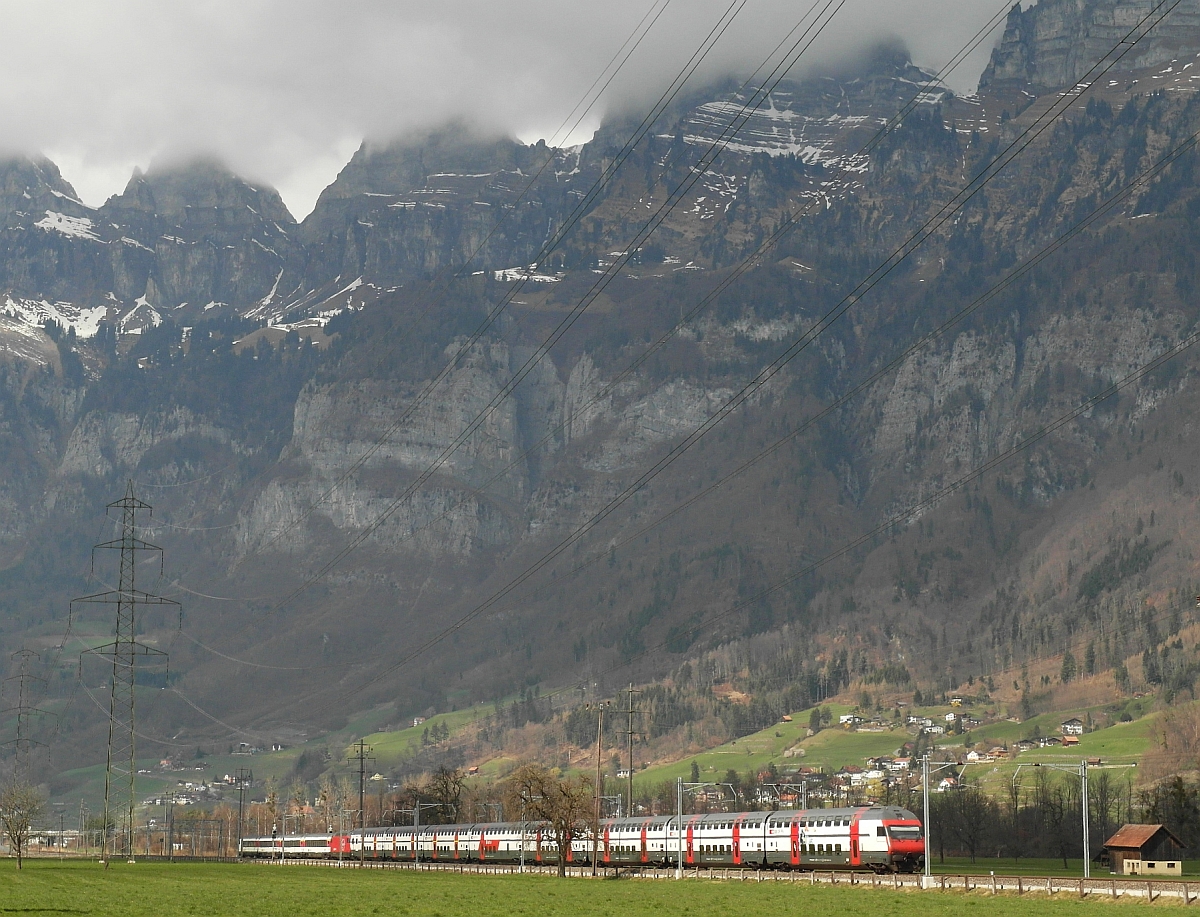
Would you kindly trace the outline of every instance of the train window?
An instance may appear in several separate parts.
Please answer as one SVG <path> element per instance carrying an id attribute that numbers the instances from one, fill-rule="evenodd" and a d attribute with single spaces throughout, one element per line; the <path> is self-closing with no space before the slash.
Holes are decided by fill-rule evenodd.
<path id="1" fill-rule="evenodd" d="M 840 843 L 835 845 L 835 852 L 839 853 L 842 851 L 842 847 Z"/>

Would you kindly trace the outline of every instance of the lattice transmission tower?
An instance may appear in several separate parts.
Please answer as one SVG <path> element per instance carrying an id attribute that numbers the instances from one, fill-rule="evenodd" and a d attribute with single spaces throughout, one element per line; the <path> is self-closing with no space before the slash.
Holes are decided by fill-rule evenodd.
<path id="1" fill-rule="evenodd" d="M 5 745 L 13 745 L 15 753 L 12 779 L 15 784 L 27 783 L 30 779 L 30 758 L 36 748 L 49 748 L 46 744 L 34 739 L 31 734 L 35 718 L 53 715 L 33 705 L 30 700 L 31 693 L 30 682 L 46 683 L 44 679 L 31 673 L 30 667 L 34 660 L 40 659 L 39 654 L 24 647 L 9 657 L 16 663 L 17 673 L 3 680 L 6 688 L 16 681 L 17 705 L 2 710 L 3 714 L 15 714 L 16 737 Z"/>
<path id="2" fill-rule="evenodd" d="M 163 549 L 137 537 L 138 513 L 152 514 L 152 507 L 135 497 L 133 484 L 130 480 L 125 497 L 107 505 L 106 512 L 120 511 L 121 518 L 121 537 L 95 546 L 92 553 L 92 566 L 94 572 L 96 550 L 119 550 L 119 580 L 117 589 L 78 598 L 72 601 L 72 618 L 76 603 L 97 603 L 117 606 L 113 642 L 84 651 L 81 655 L 81 679 L 83 655 L 92 655 L 111 660 L 111 682 L 108 727 L 108 750 L 105 780 L 104 823 L 105 842 L 111 836 L 111 855 L 123 855 L 133 863 L 136 757 L 135 693 L 139 658 L 146 664 L 151 657 L 165 665 L 167 653 L 138 641 L 138 606 L 179 606 L 178 602 L 136 588 L 137 559 L 141 553 L 156 552 L 160 557 L 160 575 L 163 567 Z M 102 856 L 107 862 L 109 843 L 102 845 Z"/>

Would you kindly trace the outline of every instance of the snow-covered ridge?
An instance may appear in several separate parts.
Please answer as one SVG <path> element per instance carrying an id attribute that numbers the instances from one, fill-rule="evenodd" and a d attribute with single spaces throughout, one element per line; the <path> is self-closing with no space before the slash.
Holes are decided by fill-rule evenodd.
<path id="1" fill-rule="evenodd" d="M 45 300 L 24 299 L 5 295 L 3 310 L 6 316 L 22 324 L 32 327 L 42 327 L 47 320 L 54 321 L 65 329 L 74 329 L 76 336 L 82 339 L 90 338 L 96 335 L 100 323 L 108 314 L 107 306 L 81 307 L 71 303 L 61 302 L 51 303 Z"/>
<path id="2" fill-rule="evenodd" d="M 103 241 L 93 231 L 93 222 L 89 218 L 72 216 L 47 209 L 45 217 L 33 224 L 38 228 L 48 231 L 54 231 L 70 237 L 81 238 L 97 241 Z"/>

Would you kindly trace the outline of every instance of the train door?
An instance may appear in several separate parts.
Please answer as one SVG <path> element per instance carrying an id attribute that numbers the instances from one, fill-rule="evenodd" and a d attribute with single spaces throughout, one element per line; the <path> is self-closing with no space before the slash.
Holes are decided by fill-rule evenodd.
<path id="1" fill-rule="evenodd" d="M 647 827 L 645 822 L 643 822 L 640 832 L 640 862 L 644 863 L 648 863 L 647 836 Z"/>
<path id="2" fill-rule="evenodd" d="M 790 826 L 790 865 L 795 866 L 800 866 L 800 840 L 799 819 L 792 819 Z"/>
<path id="3" fill-rule="evenodd" d="M 459 857 L 459 833 L 455 832 L 454 836 L 453 847 L 453 859 L 458 861 Z"/>
<path id="4" fill-rule="evenodd" d="M 852 814 L 850 821 L 850 864 L 853 866 L 862 866 L 862 853 L 860 841 L 860 821 L 862 816 L 866 809 L 859 809 Z"/>
<path id="5" fill-rule="evenodd" d="M 606 865 L 611 862 L 611 826 L 607 823 L 604 828 L 603 841 L 603 861 Z"/>
<path id="6" fill-rule="evenodd" d="M 486 834 L 485 830 L 481 828 L 480 833 L 479 858 L 482 863 L 486 858 L 486 842 L 485 838 Z"/>
<path id="7" fill-rule="evenodd" d="M 737 818 L 733 823 L 732 830 L 732 856 L 734 865 L 741 865 L 742 860 L 740 844 L 741 838 L 741 818 Z"/>
<path id="8" fill-rule="evenodd" d="M 686 833 L 686 863 L 692 866 L 695 862 L 694 831 L 694 819 L 688 822 Z"/>
<path id="9" fill-rule="evenodd" d="M 436 831 L 432 836 L 431 859 L 436 861 L 438 858 L 439 847 L 438 846 L 438 837 Z"/>
<path id="10" fill-rule="evenodd" d="M 535 857 L 535 862 L 541 865 L 542 859 L 542 843 L 543 837 L 541 828 L 539 827 L 535 836 L 536 840 Z"/>

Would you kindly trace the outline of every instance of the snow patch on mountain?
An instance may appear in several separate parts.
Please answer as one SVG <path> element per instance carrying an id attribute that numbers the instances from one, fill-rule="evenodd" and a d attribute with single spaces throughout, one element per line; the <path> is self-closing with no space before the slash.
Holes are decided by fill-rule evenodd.
<path id="1" fill-rule="evenodd" d="M 537 263 L 524 267 L 516 267 L 493 271 L 495 280 L 505 282 L 511 282 L 523 280 L 542 283 L 552 283 L 560 281 L 563 275 L 542 273 L 536 271 Z"/>
<path id="2" fill-rule="evenodd" d="M 122 334 L 141 334 L 146 328 L 159 326 L 163 320 L 158 310 L 149 303 L 146 296 L 136 298 L 134 308 L 120 318 L 117 324 L 117 331 Z"/>
<path id="3" fill-rule="evenodd" d="M 47 321 L 54 321 L 65 329 L 74 329 L 76 336 L 82 339 L 94 337 L 98 330 L 100 322 L 107 316 L 108 308 L 104 306 L 90 307 L 80 307 L 72 303 L 64 302 L 51 303 L 45 300 L 24 299 L 6 295 L 3 310 L 6 317 L 14 320 L 18 326 L 25 326 L 31 329 L 41 328 Z"/>
<path id="4" fill-rule="evenodd" d="M 96 241 L 102 241 L 98 235 L 93 231 L 93 223 L 89 218 L 72 216 L 47 209 L 45 217 L 33 224 L 38 228 L 48 231 L 53 231 L 69 237 L 81 238 Z"/>

